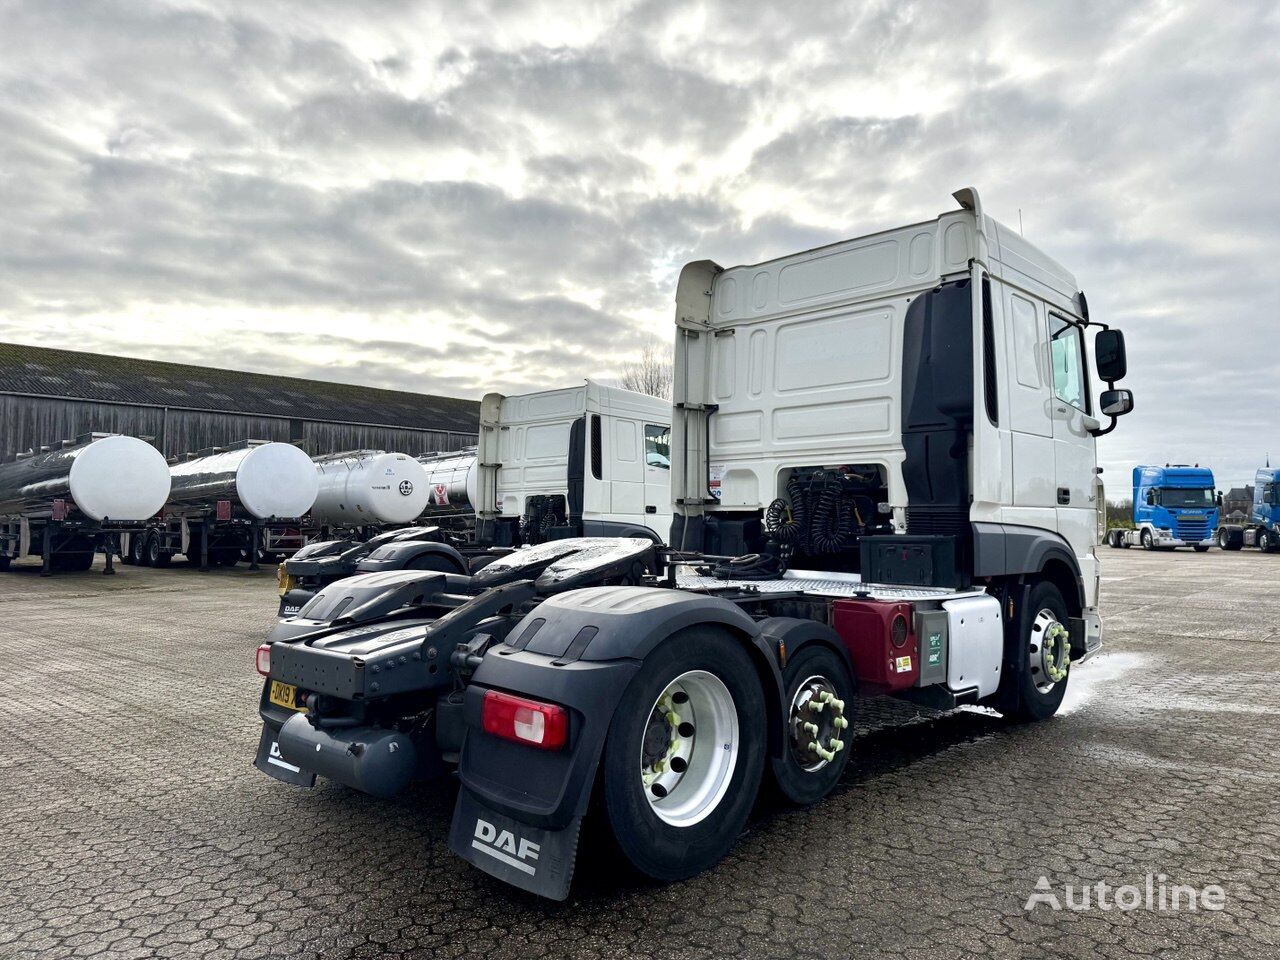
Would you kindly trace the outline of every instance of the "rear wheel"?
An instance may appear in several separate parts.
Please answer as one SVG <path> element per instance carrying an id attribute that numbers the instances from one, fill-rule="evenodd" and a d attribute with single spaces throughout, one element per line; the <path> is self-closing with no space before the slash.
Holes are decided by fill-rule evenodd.
<path id="1" fill-rule="evenodd" d="M 1056 713 L 1065 695 L 1069 677 L 1070 649 L 1067 606 L 1058 588 L 1048 581 L 1041 581 L 1032 588 L 1027 605 L 1020 613 L 1017 637 L 1027 650 L 1018 681 L 1019 703 L 1013 714 L 1017 720 L 1036 721 L 1047 719 Z"/>
<path id="2" fill-rule="evenodd" d="M 1119 530 L 1113 529 L 1107 532 L 1107 543 L 1112 549 L 1120 549 L 1120 541 Z"/>
<path id="3" fill-rule="evenodd" d="M 787 799 L 798 804 L 813 803 L 825 796 L 838 782 L 850 759 L 853 733 L 849 730 L 854 706 L 854 683 L 842 658 L 827 646 L 811 644 L 789 660 L 784 671 L 785 701 L 789 706 L 786 727 L 786 747 L 784 756 L 770 760 L 773 783 Z"/>
<path id="4" fill-rule="evenodd" d="M 669 639 L 647 658 L 618 705 L 607 737 L 603 766 L 604 811 L 618 847 L 634 867 L 647 876 L 667 882 L 691 877 L 719 861 L 735 842 L 755 801 L 764 764 L 765 704 L 761 685 L 749 656 L 739 642 L 714 629 L 694 628 Z"/>
<path id="5" fill-rule="evenodd" d="M 1278 544 L 1276 535 L 1266 529 L 1259 531 L 1257 538 L 1257 543 L 1258 547 L 1262 552 L 1271 553 L 1276 551 Z"/>
<path id="6" fill-rule="evenodd" d="M 147 534 L 144 532 L 130 534 L 129 553 L 133 564 L 143 566 L 150 566 L 146 548 Z"/>
<path id="7" fill-rule="evenodd" d="M 162 549 L 160 537 L 154 532 L 148 535 L 145 547 L 148 567 L 168 567 L 172 555 Z"/>

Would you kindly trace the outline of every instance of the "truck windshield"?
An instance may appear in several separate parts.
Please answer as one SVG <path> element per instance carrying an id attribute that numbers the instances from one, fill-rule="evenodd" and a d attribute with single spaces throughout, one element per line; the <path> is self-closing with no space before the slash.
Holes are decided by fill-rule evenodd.
<path id="1" fill-rule="evenodd" d="M 1212 506 L 1214 502 L 1213 489 L 1189 489 L 1165 488 L 1160 491 L 1160 502 L 1162 506 L 1175 508 L 1186 507 L 1195 507 L 1199 508 Z"/>

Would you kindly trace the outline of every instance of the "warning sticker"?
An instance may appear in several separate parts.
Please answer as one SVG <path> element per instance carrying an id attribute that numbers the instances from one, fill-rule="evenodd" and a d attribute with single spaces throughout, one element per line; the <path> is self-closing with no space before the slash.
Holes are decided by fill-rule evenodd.
<path id="1" fill-rule="evenodd" d="M 927 638 L 927 662 L 929 666 L 940 666 L 942 662 L 942 653 L 943 647 L 942 634 L 939 632 L 930 632 Z"/>
<path id="2" fill-rule="evenodd" d="M 708 488 L 712 497 L 717 500 L 721 499 L 722 492 L 721 492 L 723 476 L 725 471 L 725 464 L 721 464 L 713 463 L 709 465 L 709 475 Z"/>
<path id="3" fill-rule="evenodd" d="M 897 657 L 895 663 L 896 672 L 909 672 L 912 668 L 912 658 L 909 656 Z"/>
<path id="4" fill-rule="evenodd" d="M 448 489 L 446 484 L 435 484 L 433 487 L 433 495 L 434 501 L 437 506 L 448 506 Z"/>

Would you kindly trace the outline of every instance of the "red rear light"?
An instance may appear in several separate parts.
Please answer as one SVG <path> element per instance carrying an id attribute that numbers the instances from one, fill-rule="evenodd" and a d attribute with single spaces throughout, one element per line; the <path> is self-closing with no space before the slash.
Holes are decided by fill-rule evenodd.
<path id="1" fill-rule="evenodd" d="M 567 738 L 567 712 L 561 707 L 491 690 L 485 693 L 482 712 L 483 731 L 495 736 L 547 750 L 562 750 Z"/>
<path id="2" fill-rule="evenodd" d="M 256 671 L 264 677 L 269 675 L 270 671 L 270 644 L 264 643 L 259 645 L 256 651 Z"/>

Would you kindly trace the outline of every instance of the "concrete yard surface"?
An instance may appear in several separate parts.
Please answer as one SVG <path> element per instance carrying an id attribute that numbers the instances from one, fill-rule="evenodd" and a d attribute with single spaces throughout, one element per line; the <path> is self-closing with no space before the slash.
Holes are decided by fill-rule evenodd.
<path id="1" fill-rule="evenodd" d="M 763 802 L 728 859 L 694 880 L 664 887 L 635 880 L 593 849 L 579 868 L 572 900 L 556 905 L 505 887 L 450 855 L 445 845 L 454 791 L 450 784 L 419 785 L 390 802 L 373 799 L 324 781 L 309 792 L 272 781 L 250 766 L 260 731 L 253 652 L 272 622 L 276 601 L 274 571 L 121 568 L 114 578 L 93 572 L 41 579 L 28 563 L 0 576 L 0 657 L 3 661 L 0 833 L 0 958 L 142 957 L 329 958 L 380 957 L 886 957 L 927 960 L 973 957 L 1280 957 L 1280 557 L 1256 553 L 1153 553 L 1102 549 L 1105 653 L 1072 671 L 1065 709 L 1050 722 L 1019 727 L 981 709 L 938 714 L 880 700 L 861 704 L 851 766 L 833 796 L 803 811 Z M 1119 909 L 1113 888 L 1144 885 L 1149 874 L 1154 886 L 1222 887 L 1222 910 Z M 1103 882 L 1112 888 L 1110 908 L 1065 909 L 1068 890 Z M 1024 909 L 1036 893 L 1058 897 L 1064 909 Z"/>

